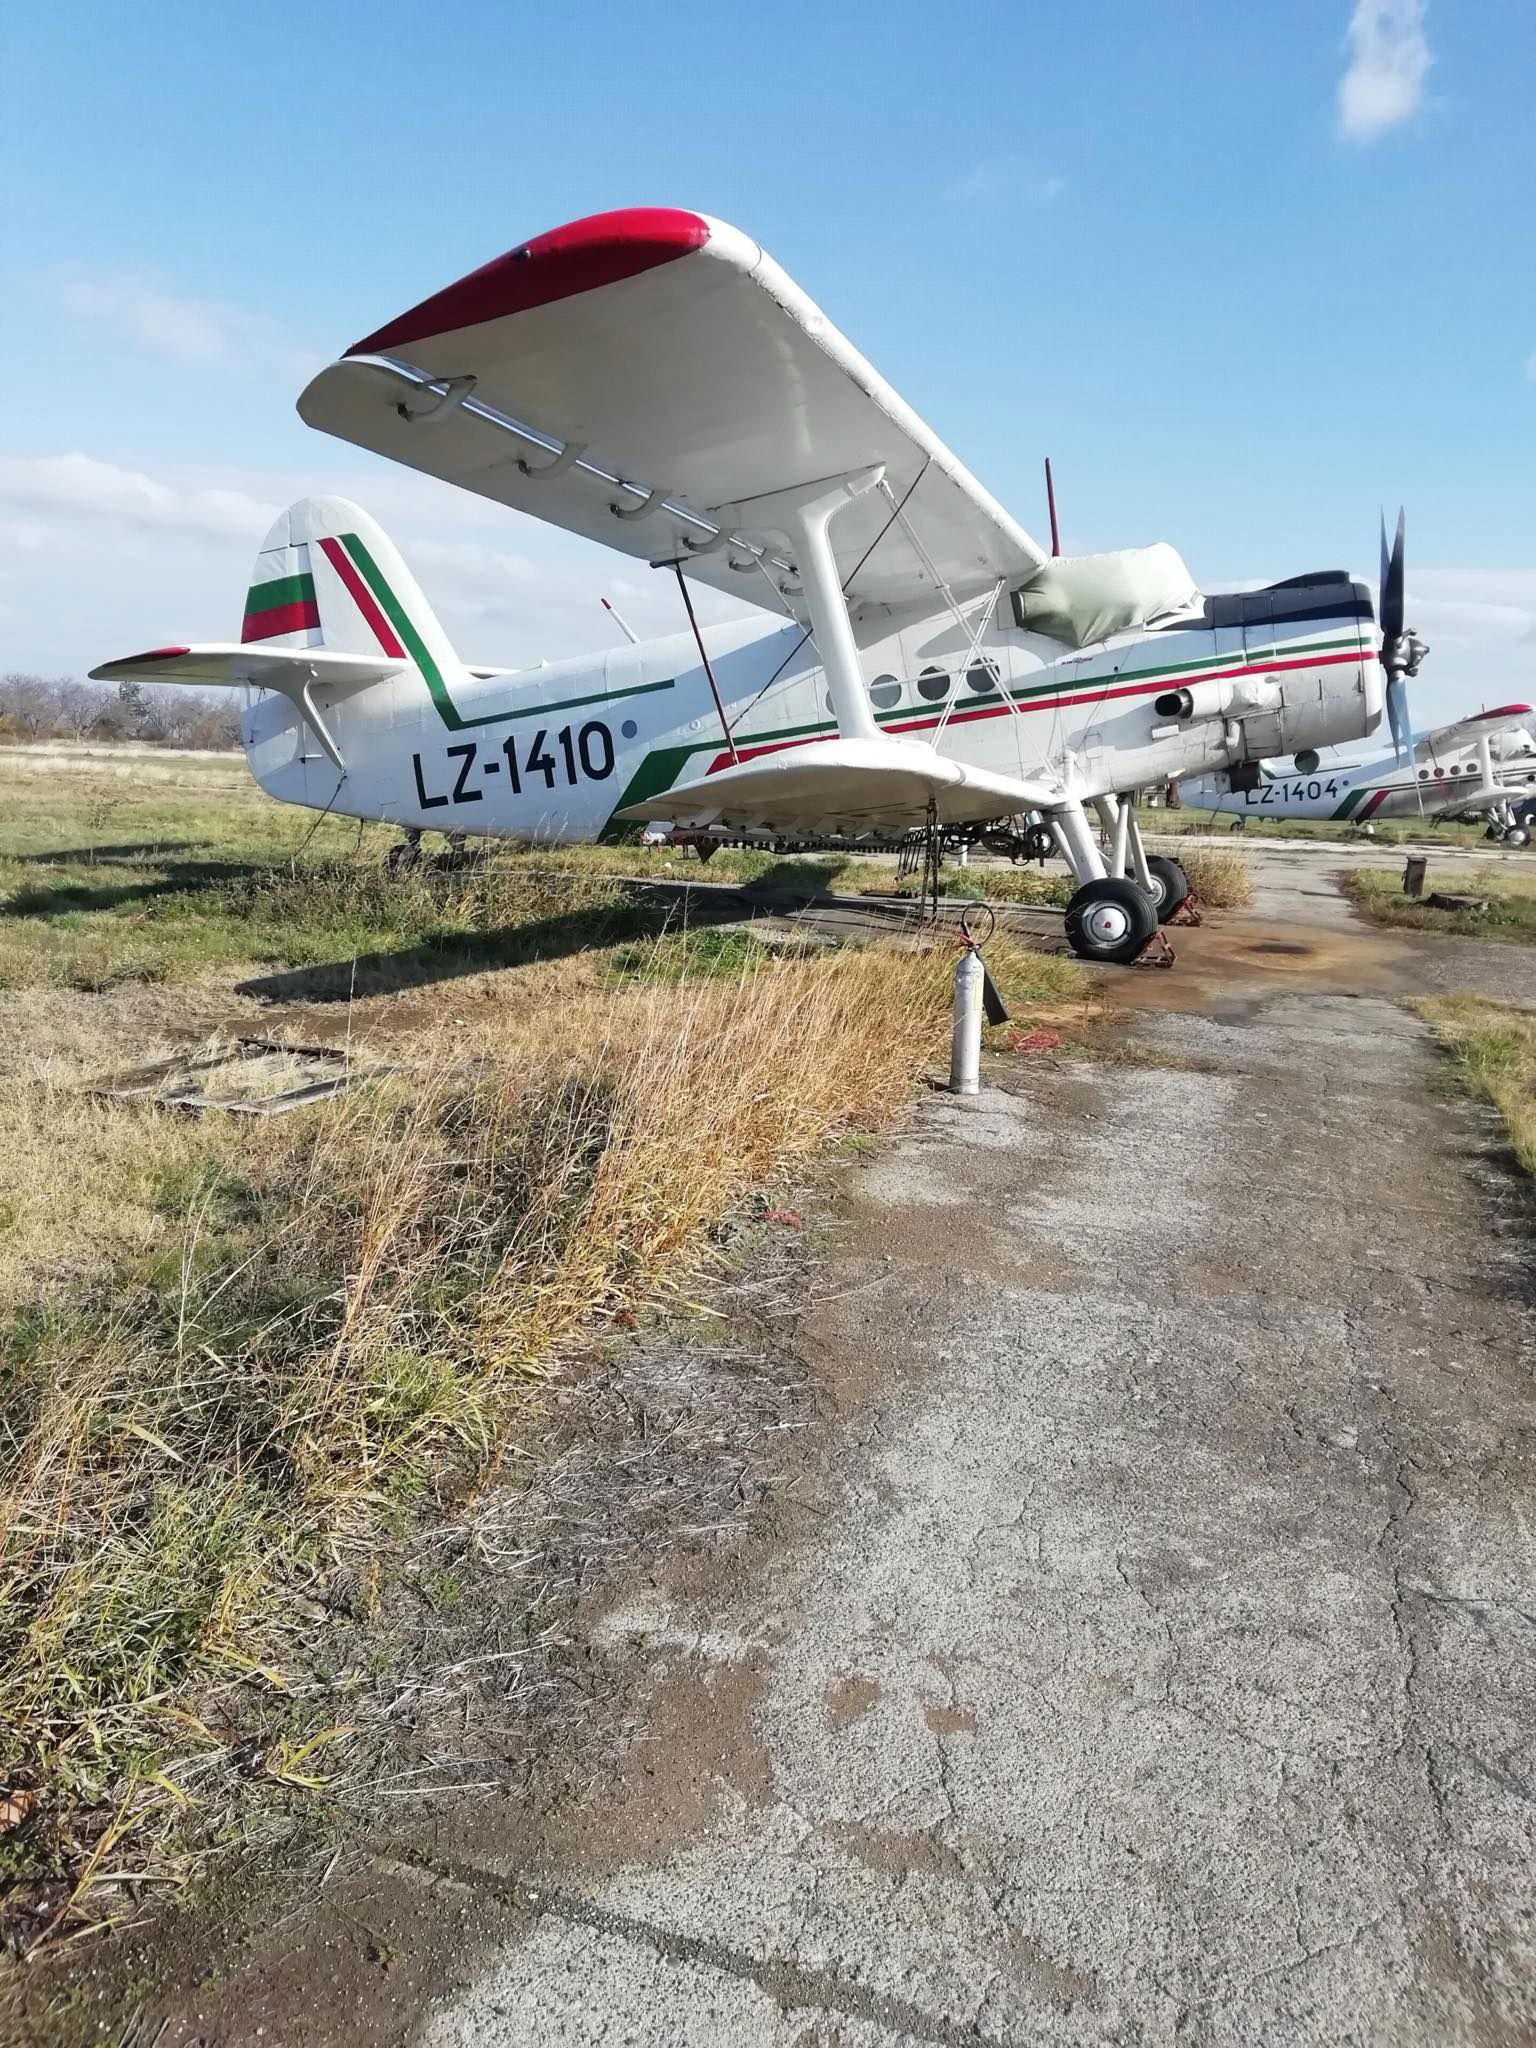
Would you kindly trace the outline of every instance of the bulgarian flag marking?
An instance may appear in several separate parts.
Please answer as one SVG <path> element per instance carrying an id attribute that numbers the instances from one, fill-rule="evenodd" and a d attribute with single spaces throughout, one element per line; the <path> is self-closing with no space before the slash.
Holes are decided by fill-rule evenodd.
<path id="1" fill-rule="evenodd" d="M 248 592 L 241 632 L 241 643 L 261 641 L 302 631 L 319 630 L 320 619 L 312 576 L 306 570 L 252 586 Z"/>

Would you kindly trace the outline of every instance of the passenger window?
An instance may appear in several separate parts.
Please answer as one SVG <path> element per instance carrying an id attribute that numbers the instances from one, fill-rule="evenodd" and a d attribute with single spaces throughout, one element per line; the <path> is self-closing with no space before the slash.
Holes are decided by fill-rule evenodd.
<path id="1" fill-rule="evenodd" d="M 917 680 L 918 694 L 927 702 L 940 702 L 948 695 L 950 688 L 950 677 L 942 669 L 931 667 L 922 671 Z"/>
<path id="2" fill-rule="evenodd" d="M 982 695 L 989 694 L 998 687 L 998 673 L 995 665 L 989 661 L 982 661 L 974 664 L 968 669 L 966 676 L 967 686 L 973 694 Z"/>
<path id="3" fill-rule="evenodd" d="M 868 688 L 868 694 L 873 707 L 883 710 L 893 708 L 900 702 L 901 684 L 895 676 L 883 673 L 873 679 Z"/>

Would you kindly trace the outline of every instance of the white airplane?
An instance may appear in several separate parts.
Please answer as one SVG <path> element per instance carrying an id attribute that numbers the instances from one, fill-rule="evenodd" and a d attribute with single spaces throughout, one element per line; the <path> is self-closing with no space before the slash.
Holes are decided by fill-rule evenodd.
<path id="1" fill-rule="evenodd" d="M 459 660 L 396 551 L 368 516 L 337 498 L 308 498 L 279 519 L 259 554 L 240 644 L 164 648 L 99 667 L 94 675 L 244 684 L 243 742 L 256 780 L 278 799 L 400 825 L 545 842 L 596 839 L 650 819 L 737 834 L 836 835 L 876 844 L 925 828 L 935 846 L 985 836 L 1025 844 L 1042 824 L 1077 880 L 1065 929 L 1081 955 L 1132 960 L 1187 891 L 1177 863 L 1145 855 L 1133 805 L 1138 788 L 1369 734 L 1387 707 L 1396 732 L 1420 648 L 1395 612 L 1378 642 L 1368 588 L 1338 571 L 1299 577 L 1238 598 L 1205 599 L 1170 545 L 1073 558 L 1047 553 L 988 493 L 752 239 L 696 212 L 640 208 L 583 219 L 523 244 L 373 332 L 315 378 L 298 402 L 308 424 L 674 572 L 689 631 L 518 672 L 474 667 Z M 775 617 L 698 630 L 685 578 L 755 601 Z M 1102 854 L 1084 805 L 1107 831 Z"/>
<path id="2" fill-rule="evenodd" d="M 1239 770 L 1180 781 L 1178 791 L 1182 806 L 1248 820 L 1329 820 L 1357 827 L 1386 819 L 1426 820 L 1488 815 L 1504 838 L 1519 846 L 1529 842 L 1522 810 L 1536 792 L 1536 744 L 1528 727 L 1536 712 L 1529 704 L 1512 704 L 1480 712 L 1417 737 L 1411 766 L 1386 756 L 1362 763 L 1324 766 L 1314 752 L 1298 754 L 1288 772 L 1261 764 L 1256 778 Z"/>

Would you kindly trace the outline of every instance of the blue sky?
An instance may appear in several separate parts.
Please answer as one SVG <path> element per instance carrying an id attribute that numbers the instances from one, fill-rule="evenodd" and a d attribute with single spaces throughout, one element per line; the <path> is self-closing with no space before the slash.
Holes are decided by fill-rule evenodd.
<path id="1" fill-rule="evenodd" d="M 0 419 L 0 666 L 64 670 L 167 637 L 229 637 L 266 518 L 305 489 L 341 489 L 365 502 L 396 534 L 467 655 L 505 663 L 607 644 L 598 595 L 616 589 L 642 628 L 672 628 L 677 599 L 624 560 L 365 458 L 302 427 L 292 403 L 309 370 L 429 291 L 547 226 L 613 205 L 684 204 L 731 219 L 763 243 L 1027 526 L 1044 527 L 1039 461 L 1053 455 L 1069 547 L 1173 540 L 1203 584 L 1373 563 L 1377 505 L 1409 504 L 1411 616 L 1432 645 L 1420 716 L 1536 687 L 1536 249 L 1536 10 L 1524 0 L 1294 0 L 1284 8 L 1082 0 L 1073 8 L 802 5 L 694 11 L 623 5 L 264 8 L 144 4 L 114 9 L 58 1 L 13 13 L 0 45 L 7 85 L 0 325 L 8 402 Z"/>

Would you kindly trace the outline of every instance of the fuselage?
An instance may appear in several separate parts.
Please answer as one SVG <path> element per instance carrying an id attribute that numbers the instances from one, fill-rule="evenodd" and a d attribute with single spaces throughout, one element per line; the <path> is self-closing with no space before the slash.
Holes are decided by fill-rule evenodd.
<path id="1" fill-rule="evenodd" d="M 248 691 L 241 731 L 255 779 L 277 799 L 422 828 L 544 842 L 601 838 L 624 807 L 742 758 L 832 738 L 837 734 L 815 649 L 794 623 L 751 621 L 708 629 L 704 638 L 732 737 L 727 741 L 693 637 L 686 633 L 517 672 L 482 676 L 430 656 L 391 680 L 349 692 L 314 692 L 346 767 L 340 779 L 293 702 L 273 692 Z M 1000 605 L 974 647 L 953 615 L 856 623 L 863 675 L 878 728 L 1004 775 L 1048 779 L 1080 797 L 1124 790 L 1358 738 L 1379 724 L 1383 700 L 1370 601 L 1362 586 L 1334 581 L 1297 603 L 1277 594 L 1246 621 L 1214 610 L 1076 650 L 1014 626 Z M 1193 710 L 1168 710 L 1170 692 L 1193 692 Z"/>
<path id="2" fill-rule="evenodd" d="M 1471 745 L 1440 751 L 1431 764 L 1419 758 L 1411 768 L 1388 755 L 1365 763 L 1320 766 L 1308 776 L 1277 765 L 1264 765 L 1254 786 L 1233 790 L 1224 774 L 1184 779 L 1178 784 L 1182 804 L 1191 809 L 1263 820 L 1333 821 L 1354 826 L 1380 821 L 1448 818 L 1487 810 L 1506 802 L 1519 802 L 1536 790 L 1536 758 L 1524 754 L 1494 761 L 1491 782 L 1479 750 Z"/>

